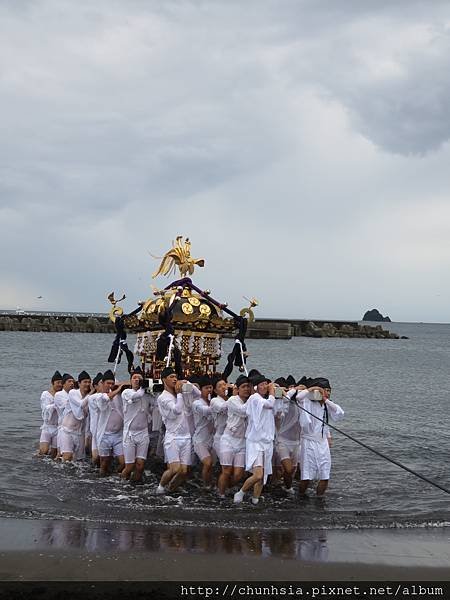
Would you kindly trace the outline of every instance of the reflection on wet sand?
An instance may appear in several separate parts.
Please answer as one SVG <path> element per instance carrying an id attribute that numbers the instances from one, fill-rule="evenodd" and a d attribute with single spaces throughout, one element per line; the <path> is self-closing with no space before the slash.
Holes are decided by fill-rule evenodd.
<path id="1" fill-rule="evenodd" d="M 328 549 L 326 532 L 322 531 L 271 530 L 267 531 L 169 527 L 163 528 L 151 528 L 126 526 L 125 528 L 98 526 L 81 522 L 65 521 L 50 521 L 43 523 L 38 535 L 40 544 L 60 549 L 69 549 L 86 550 L 90 552 L 155 552 L 168 551 L 215 554 L 219 553 L 268 557 L 274 556 L 292 559 L 323 562 L 328 560 Z"/>

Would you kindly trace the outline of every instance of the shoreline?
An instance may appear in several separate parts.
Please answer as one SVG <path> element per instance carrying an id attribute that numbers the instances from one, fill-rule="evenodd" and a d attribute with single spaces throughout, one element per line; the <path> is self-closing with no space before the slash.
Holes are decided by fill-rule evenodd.
<path id="1" fill-rule="evenodd" d="M 228 579 L 239 581 L 315 581 L 424 580 L 445 581 L 450 579 L 450 528 L 427 530 L 383 530 L 285 531 L 273 530 L 238 533 L 232 530 L 177 527 L 153 527 L 88 523 L 81 521 L 52 521 L 0 518 L 0 581 L 222 581 Z"/>

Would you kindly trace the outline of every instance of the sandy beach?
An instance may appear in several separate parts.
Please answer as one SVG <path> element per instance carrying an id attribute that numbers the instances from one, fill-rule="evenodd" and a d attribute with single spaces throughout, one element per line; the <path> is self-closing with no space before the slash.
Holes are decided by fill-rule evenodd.
<path id="1" fill-rule="evenodd" d="M 5 581 L 223 581 L 341 581 L 444 581 L 450 578 L 450 529 L 329 531 L 314 531 L 297 532 L 293 538 L 290 532 L 275 532 L 267 537 L 256 531 L 241 532 L 209 529 L 198 530 L 123 526 L 70 521 L 0 519 L 0 580 Z"/>

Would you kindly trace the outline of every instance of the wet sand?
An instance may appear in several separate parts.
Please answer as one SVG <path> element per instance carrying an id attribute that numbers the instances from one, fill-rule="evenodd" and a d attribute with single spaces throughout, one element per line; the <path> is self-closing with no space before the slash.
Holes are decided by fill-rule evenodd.
<path id="1" fill-rule="evenodd" d="M 29 551 L 0 553 L 0 580 L 7 581 L 179 581 L 360 581 L 444 581 L 450 580 L 450 567 L 409 567 L 354 563 L 311 563 L 275 557 L 264 559 L 257 557 L 243 557 L 224 555 L 212 555 L 178 554 L 173 552 L 130 555 L 126 554 L 113 554 L 99 555 L 88 553 L 42 553 Z"/>
<path id="2" fill-rule="evenodd" d="M 446 581 L 450 579 L 450 529 L 396 530 L 266 531 L 168 527 L 160 528 L 75 521 L 59 521 L 0 519 L 0 581 L 122 581 L 126 580 L 137 581 L 341 581 Z"/>

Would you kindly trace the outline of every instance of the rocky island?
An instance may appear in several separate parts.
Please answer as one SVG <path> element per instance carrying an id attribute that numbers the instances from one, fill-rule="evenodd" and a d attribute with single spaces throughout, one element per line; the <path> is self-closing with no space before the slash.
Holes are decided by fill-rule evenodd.
<path id="1" fill-rule="evenodd" d="M 379 322 L 391 322 L 391 320 L 389 316 L 384 316 L 376 309 L 371 309 L 373 310 L 368 310 L 364 315 L 362 320 L 364 321 Z"/>

